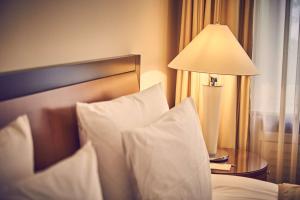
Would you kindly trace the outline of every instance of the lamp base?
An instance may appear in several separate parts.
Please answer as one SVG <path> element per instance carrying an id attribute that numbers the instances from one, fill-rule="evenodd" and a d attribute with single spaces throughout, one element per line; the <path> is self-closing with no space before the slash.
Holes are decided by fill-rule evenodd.
<path id="1" fill-rule="evenodd" d="M 220 86 L 203 86 L 203 116 L 201 120 L 201 124 L 202 126 L 204 139 L 207 147 L 208 152 L 211 156 L 217 153 L 217 149 L 219 130 L 221 111 L 220 113 L 221 103 L 222 87 Z"/>
<path id="2" fill-rule="evenodd" d="M 225 162 L 227 161 L 229 157 L 228 153 L 224 150 L 218 150 L 216 154 L 213 155 L 209 155 L 210 161 L 211 162 L 217 162 L 217 163 L 221 162 Z"/>

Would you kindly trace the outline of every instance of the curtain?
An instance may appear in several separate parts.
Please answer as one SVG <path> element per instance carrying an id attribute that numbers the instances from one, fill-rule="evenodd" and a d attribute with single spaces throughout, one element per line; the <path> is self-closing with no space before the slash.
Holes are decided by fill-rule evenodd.
<path id="1" fill-rule="evenodd" d="M 233 0 L 229 1 L 213 0 L 182 0 L 181 19 L 180 33 L 179 52 L 207 25 L 213 23 L 227 24 L 233 33 L 250 56 L 252 49 L 252 27 L 253 5 L 253 1 L 249 0 Z M 249 133 L 248 129 L 249 115 L 249 95 L 250 81 L 249 77 L 244 76 L 238 78 L 234 76 L 224 76 L 220 76 L 223 87 L 221 109 L 221 115 L 220 130 L 218 146 L 225 148 L 233 148 L 248 149 Z M 195 102 L 199 115 L 201 121 L 203 113 L 202 96 L 203 90 L 202 86 L 208 83 L 208 76 L 205 74 L 177 70 L 176 95 L 176 105 L 188 96 L 192 96 Z"/>
<path id="2" fill-rule="evenodd" d="M 259 154 L 268 161 L 270 170 L 269 180 L 275 182 L 279 183 L 283 182 L 300 183 L 300 174 L 298 174 L 300 161 L 298 152 L 299 142 L 300 82 L 300 59 L 299 34 L 300 0 L 285 0 L 281 1 L 265 0 L 263 1 L 255 1 L 254 12 L 253 60 L 260 72 L 259 76 L 254 77 L 251 88 L 250 142 L 250 150 Z"/>

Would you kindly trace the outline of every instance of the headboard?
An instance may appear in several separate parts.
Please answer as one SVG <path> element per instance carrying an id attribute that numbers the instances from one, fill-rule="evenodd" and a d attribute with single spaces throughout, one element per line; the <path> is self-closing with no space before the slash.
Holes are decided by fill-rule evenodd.
<path id="1" fill-rule="evenodd" d="M 79 139 L 75 107 L 75 102 L 91 102 L 109 100 L 124 95 L 139 91 L 140 55 L 129 55 L 121 57 L 64 64 L 50 66 L 4 73 L 0 74 L 0 127 L 3 127 L 18 116 L 23 114 L 27 114 L 29 118 L 33 136 L 35 168 L 36 171 L 41 170 L 73 154 L 79 147 Z"/>

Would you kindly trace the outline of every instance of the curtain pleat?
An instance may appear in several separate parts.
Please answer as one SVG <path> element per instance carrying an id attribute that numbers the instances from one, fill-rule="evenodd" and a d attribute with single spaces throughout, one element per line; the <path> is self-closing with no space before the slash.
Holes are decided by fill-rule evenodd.
<path id="1" fill-rule="evenodd" d="M 281 88 L 280 104 L 279 123 L 278 139 L 277 148 L 277 163 L 276 167 L 277 167 L 276 173 L 277 171 L 276 178 L 278 183 L 282 182 L 283 162 L 284 154 L 285 134 L 285 130 L 286 108 L 286 90 L 287 86 L 288 58 L 288 49 L 289 33 L 289 29 L 290 7 L 290 1 L 286 0 L 285 19 L 284 26 L 284 30 L 283 51 L 282 67 Z"/>
<path id="2" fill-rule="evenodd" d="M 245 48 L 249 55 L 251 55 L 252 39 L 252 32 L 248 33 L 252 28 L 252 21 L 253 5 L 252 0 L 234 0 L 230 1 L 214 0 L 183 0 L 182 3 L 179 53 L 206 25 L 218 22 L 228 25 L 231 30 Z M 219 76 L 223 85 L 223 90 L 221 106 L 221 115 L 219 141 L 219 147 L 247 149 L 248 144 L 249 110 L 249 95 L 250 79 L 247 77 L 242 77 L 240 83 L 235 76 Z M 201 122 L 203 113 L 202 96 L 203 90 L 202 86 L 208 83 L 208 74 L 189 72 L 177 70 L 176 95 L 175 103 L 177 104 L 187 97 L 192 96 L 195 102 Z M 241 12 L 244 17 L 240 20 Z M 236 105 L 239 101 L 239 106 Z"/>
<path id="3" fill-rule="evenodd" d="M 237 142 L 237 146 L 239 149 L 248 150 L 250 141 L 249 123 L 250 115 L 250 76 L 241 76 L 238 80 L 238 98 L 237 115 L 239 116 L 237 119 L 237 134 L 238 138 Z M 252 43 L 253 21 L 253 17 L 254 1 L 240 1 L 240 15 L 239 20 L 240 18 L 239 27 L 239 41 L 250 58 L 252 55 Z"/>
<path id="4" fill-rule="evenodd" d="M 300 115 L 300 54 L 298 53 L 297 59 L 296 70 L 296 81 L 295 92 L 295 96 L 294 103 L 295 101 L 294 110 L 294 114 L 292 136 L 291 158 L 290 171 L 290 180 L 291 184 L 296 182 L 297 170 L 298 154 L 299 140 L 299 129 L 298 124 L 300 124 L 299 113 Z M 298 52 L 300 52 L 300 35 L 298 31 L 298 48 L 297 52 Z M 299 22 L 299 26 L 298 30 L 300 30 L 300 24 Z"/>

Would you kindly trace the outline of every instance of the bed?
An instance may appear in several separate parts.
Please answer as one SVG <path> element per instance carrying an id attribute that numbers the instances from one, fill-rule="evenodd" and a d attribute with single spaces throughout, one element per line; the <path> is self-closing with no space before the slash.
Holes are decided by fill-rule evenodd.
<path id="1" fill-rule="evenodd" d="M 76 102 L 94 102 L 107 100 L 137 92 L 139 91 L 140 65 L 140 55 L 128 55 L 126 56 L 64 64 L 11 72 L 0 74 L 0 114 L 0 128 L 20 115 L 27 114 L 31 123 L 34 151 L 34 166 L 35 172 L 39 172 L 72 155 L 80 148 L 79 136 L 75 108 Z M 278 185 L 247 178 L 218 175 L 212 175 L 213 199 L 219 200 L 224 199 L 278 199 Z"/>

